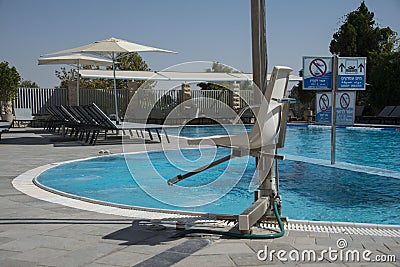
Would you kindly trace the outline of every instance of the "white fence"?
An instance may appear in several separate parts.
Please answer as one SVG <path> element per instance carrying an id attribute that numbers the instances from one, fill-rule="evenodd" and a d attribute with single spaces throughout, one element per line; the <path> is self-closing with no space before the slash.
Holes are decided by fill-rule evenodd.
<path id="1" fill-rule="evenodd" d="M 33 114 L 47 114 L 46 107 L 56 105 L 67 105 L 67 89 L 31 88 L 19 88 L 17 97 L 13 102 L 14 108 L 30 108 Z M 172 90 L 149 89 L 145 90 L 140 90 L 136 92 L 136 104 L 144 110 L 151 110 L 151 115 L 160 119 L 164 118 L 172 110 L 181 103 L 184 98 L 182 90 Z M 233 93 L 229 90 L 191 90 L 191 103 L 198 114 L 222 114 L 222 111 L 232 107 L 233 101 Z M 80 104 L 85 105 L 95 103 L 107 114 L 115 113 L 114 108 L 114 91 L 107 89 L 80 89 Z M 128 90 L 117 89 L 117 94 L 119 114 L 124 114 L 130 102 L 130 96 Z M 241 102 L 241 108 L 253 104 L 253 94 L 252 90 L 240 90 Z"/>
<path id="2" fill-rule="evenodd" d="M 58 105 L 67 105 L 67 90 L 62 88 L 19 88 L 17 98 L 13 102 L 13 108 L 29 108 L 32 110 L 32 114 L 47 114 L 46 108 L 49 106 Z"/>

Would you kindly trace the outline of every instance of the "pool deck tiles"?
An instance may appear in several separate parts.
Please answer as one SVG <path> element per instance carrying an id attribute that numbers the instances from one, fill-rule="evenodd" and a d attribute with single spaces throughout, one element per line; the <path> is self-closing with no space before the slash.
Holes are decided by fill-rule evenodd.
<path id="1" fill-rule="evenodd" d="M 119 141 L 100 143 L 95 146 L 84 146 L 75 142 L 55 143 L 52 135 L 39 129 L 27 128 L 12 128 L 9 133 L 3 134 L 0 148 L 0 266 L 170 266 L 280 266 L 287 264 L 294 266 L 400 266 L 400 237 L 388 237 L 365 233 L 361 235 L 357 234 L 287 230 L 284 237 L 271 240 L 242 240 L 221 238 L 214 236 L 171 238 L 175 231 L 170 225 L 164 230 L 157 231 L 139 223 L 144 217 L 149 216 L 148 212 L 121 211 L 115 214 L 99 213 L 111 211 L 102 207 L 91 209 L 88 204 L 73 200 L 64 200 L 60 203 L 49 202 L 26 194 L 14 188 L 12 181 L 21 174 L 44 165 L 69 160 L 98 156 L 100 150 L 110 150 L 113 154 L 125 151 L 136 151 L 166 149 L 176 149 L 185 145 L 171 136 L 171 144 L 161 143 L 144 144 L 140 141 L 131 143 L 124 149 Z M 318 252 L 332 248 L 337 248 L 336 243 L 340 237 L 347 241 L 347 249 L 370 250 L 375 255 L 380 254 L 396 256 L 397 261 L 384 263 L 335 261 L 325 257 L 322 262 L 288 261 L 280 259 L 274 254 L 271 261 L 267 260 L 263 261 L 257 258 L 257 253 L 267 247 L 269 251 L 285 250 L 288 254 L 292 250 L 302 251 L 312 249 Z M 62 205 L 69 201 L 74 204 L 81 205 L 84 209 Z M 47 197 L 50 193 L 41 191 Z M 59 201 L 59 197 L 55 197 L 53 201 Z M 41 194 L 36 191 L 29 194 Z"/>

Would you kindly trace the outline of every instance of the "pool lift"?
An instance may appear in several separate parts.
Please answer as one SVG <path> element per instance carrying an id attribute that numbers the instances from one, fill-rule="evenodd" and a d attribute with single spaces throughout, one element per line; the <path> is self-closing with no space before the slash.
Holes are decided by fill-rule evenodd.
<path id="1" fill-rule="evenodd" d="M 283 235 L 284 231 L 283 225 L 280 216 L 280 205 L 278 160 L 284 160 L 283 156 L 277 154 L 278 148 L 283 148 L 285 139 L 287 122 L 287 116 L 289 109 L 289 104 L 294 102 L 294 99 L 286 98 L 288 81 L 291 70 L 289 67 L 275 66 L 272 73 L 271 78 L 260 105 L 254 113 L 256 114 L 256 122 L 252 131 L 248 133 L 230 136 L 189 139 L 187 144 L 194 145 L 214 145 L 218 147 L 227 147 L 232 149 L 231 154 L 195 170 L 168 180 L 168 184 L 172 185 L 187 178 L 227 161 L 235 157 L 240 157 L 249 155 L 255 157 L 260 183 L 259 189 L 254 192 L 255 202 L 245 210 L 238 217 L 238 225 L 240 234 L 220 231 L 200 229 L 190 229 L 182 232 L 181 236 L 190 233 L 208 233 L 232 236 L 242 238 L 275 238 Z M 281 232 L 276 234 L 262 235 L 257 235 L 251 234 L 253 226 L 263 218 L 274 215 L 277 219 Z"/>

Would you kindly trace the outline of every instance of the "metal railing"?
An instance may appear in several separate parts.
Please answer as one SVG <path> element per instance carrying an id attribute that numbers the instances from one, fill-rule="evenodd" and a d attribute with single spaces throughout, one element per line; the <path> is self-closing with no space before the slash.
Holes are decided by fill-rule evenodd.
<path id="1" fill-rule="evenodd" d="M 114 90 L 110 89 L 82 89 L 78 92 L 80 92 L 80 105 L 86 105 L 94 103 L 107 114 L 115 114 L 115 109 Z M 129 90 L 117 89 L 118 113 L 120 114 L 124 114 L 126 109 L 128 106 L 130 98 L 129 95 Z"/>

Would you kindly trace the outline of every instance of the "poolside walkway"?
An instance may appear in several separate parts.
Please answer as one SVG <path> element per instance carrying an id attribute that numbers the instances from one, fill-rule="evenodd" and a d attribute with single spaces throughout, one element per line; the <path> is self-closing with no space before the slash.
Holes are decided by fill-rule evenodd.
<path id="1" fill-rule="evenodd" d="M 78 209 L 33 198 L 15 189 L 12 184 L 13 179 L 24 172 L 46 164 L 74 159 L 98 156 L 100 150 L 108 150 L 112 153 L 121 153 L 124 149 L 118 140 L 106 143 L 101 141 L 95 146 L 82 146 L 76 142 L 61 142 L 44 130 L 29 128 L 12 128 L 9 133 L 3 134 L 0 148 L 0 266 L 163 266 L 270 266 L 288 264 L 295 266 L 318 266 L 328 264 L 332 266 L 400 266 L 400 237 L 380 236 L 364 234 L 337 233 L 289 230 L 282 238 L 270 240 L 242 240 L 221 238 L 214 236 L 171 238 L 176 232 L 173 225 L 165 225 L 167 229 L 157 230 L 142 218 L 119 216 Z M 346 261 L 345 253 L 358 250 L 361 254 L 369 249 L 372 254 L 366 256 L 374 260 L 377 255 L 395 255 L 397 262 L 387 263 Z M 295 261 L 296 252 L 307 255 L 313 251 L 319 256 L 323 250 L 332 251 L 324 253 L 322 261 Z M 143 143 L 133 139 L 129 145 L 129 151 L 144 149 Z M 338 250 L 337 243 L 338 239 L 347 240 L 347 247 L 339 251 L 343 252 L 342 261 L 340 253 L 331 250 Z M 171 144 L 163 143 L 164 148 L 177 148 L 177 139 L 171 136 Z M 159 143 L 146 144 L 146 150 L 162 149 Z M 267 247 L 267 256 L 264 261 L 257 258 L 257 253 L 262 258 Z M 273 253 L 272 262 L 268 257 Z"/>

